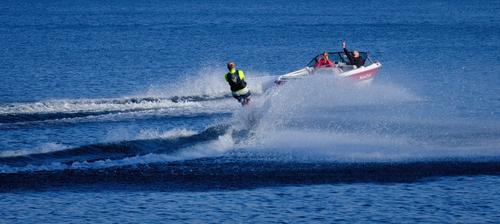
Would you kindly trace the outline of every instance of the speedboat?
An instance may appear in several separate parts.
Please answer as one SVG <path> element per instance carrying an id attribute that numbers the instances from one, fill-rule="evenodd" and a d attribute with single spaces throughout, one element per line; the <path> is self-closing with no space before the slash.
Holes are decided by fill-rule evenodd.
<path id="1" fill-rule="evenodd" d="M 333 67 L 315 67 L 317 61 L 322 58 L 322 54 L 319 54 L 312 59 L 306 66 L 307 67 L 279 76 L 275 83 L 279 85 L 284 83 L 289 80 L 300 79 L 316 74 L 321 75 L 332 75 L 337 78 L 347 78 L 362 83 L 370 83 L 376 75 L 382 63 L 373 60 L 369 57 L 367 52 L 359 52 L 361 57 L 365 62 L 363 66 L 358 67 L 354 65 L 350 65 L 348 56 L 343 52 L 328 52 L 330 60 L 335 63 Z"/>

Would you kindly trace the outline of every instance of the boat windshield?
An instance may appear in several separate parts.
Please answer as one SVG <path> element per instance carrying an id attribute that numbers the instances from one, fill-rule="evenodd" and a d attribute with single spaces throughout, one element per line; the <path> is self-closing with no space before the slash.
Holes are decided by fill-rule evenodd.
<path id="1" fill-rule="evenodd" d="M 340 62 L 343 63 L 348 64 L 349 62 L 349 60 L 347 56 L 344 52 L 328 52 L 329 56 L 329 59 L 337 64 Z M 366 52 L 359 52 L 362 59 L 365 60 L 365 66 L 371 65 L 373 63 L 371 59 L 368 57 L 368 53 Z M 307 65 L 309 67 L 314 67 L 314 66 L 318 60 L 319 61 L 322 57 L 322 54 L 319 54 L 311 60 Z"/>

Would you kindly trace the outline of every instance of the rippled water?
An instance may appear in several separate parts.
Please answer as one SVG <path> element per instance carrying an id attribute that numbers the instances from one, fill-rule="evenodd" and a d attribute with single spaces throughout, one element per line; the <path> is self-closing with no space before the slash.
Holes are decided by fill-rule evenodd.
<path id="1" fill-rule="evenodd" d="M 14 193 L 5 193 L 0 203 L 3 208 L 0 212 L 4 221 L 21 223 L 36 220 L 46 223 L 61 222 L 71 222 L 77 219 L 82 221 L 107 223 L 124 222 L 196 222 L 209 223 L 222 221 L 227 222 L 329 222 L 383 222 L 398 223 L 405 222 L 450 223 L 461 222 L 472 223 L 493 222 L 499 219 L 498 210 L 499 195 L 496 186 L 500 183 L 497 176 L 477 176 L 473 177 L 458 177 L 411 183 L 379 184 L 353 184 L 323 185 L 249 189 L 234 191 L 215 191 L 169 192 L 143 190 L 139 191 L 117 191 L 101 189 L 86 190 L 79 189 L 42 192 L 25 192 L 21 195 Z"/>
<path id="2" fill-rule="evenodd" d="M 0 222 L 12 223 L 109 222 L 349 222 L 464 222 L 469 223 L 496 222 L 500 206 L 497 183 L 500 172 L 500 99 L 499 91 L 500 5 L 493 1 L 411 1 L 367 1 L 350 3 L 255 2 L 95 1 L 51 2 L 7 1 L 0 6 L 0 47 L 0 186 Z M 348 48 L 366 51 L 383 65 L 373 83 L 367 87 L 322 75 L 276 87 L 273 83 L 277 76 L 301 68 L 315 55 L 326 50 L 339 51 L 341 40 L 347 40 Z M 251 107 L 241 108 L 231 96 L 223 77 L 228 60 L 234 60 L 247 76 L 253 98 Z"/>

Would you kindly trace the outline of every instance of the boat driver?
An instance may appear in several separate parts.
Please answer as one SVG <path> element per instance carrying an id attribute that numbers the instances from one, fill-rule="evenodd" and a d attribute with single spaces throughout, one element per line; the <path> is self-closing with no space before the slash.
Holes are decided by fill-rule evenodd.
<path id="1" fill-rule="evenodd" d="M 317 60 L 315 65 L 313 66 L 316 68 L 330 67 L 334 67 L 335 65 L 329 58 L 328 52 L 323 52 L 322 57 L 321 59 Z"/>
<path id="2" fill-rule="evenodd" d="M 232 96 L 240 102 L 243 106 L 247 105 L 250 101 L 251 92 L 250 91 L 247 86 L 247 84 L 245 81 L 245 77 L 244 72 L 240 70 L 236 70 L 236 66 L 234 62 L 228 62 L 227 67 L 229 72 L 225 75 L 225 79 L 228 83 L 232 92 Z"/>
<path id="3" fill-rule="evenodd" d="M 365 62 L 364 59 L 361 58 L 359 52 L 355 50 L 352 53 L 347 50 L 346 45 L 346 41 L 342 42 L 342 47 L 344 52 L 347 56 L 349 60 L 349 64 L 352 65 L 354 65 L 359 68 L 359 67 L 363 66 Z"/>

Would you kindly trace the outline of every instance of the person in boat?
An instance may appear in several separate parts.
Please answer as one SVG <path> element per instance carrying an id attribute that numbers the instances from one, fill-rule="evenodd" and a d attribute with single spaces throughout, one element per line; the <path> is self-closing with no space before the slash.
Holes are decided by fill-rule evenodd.
<path id="1" fill-rule="evenodd" d="M 346 41 L 342 42 L 342 47 L 344 52 L 347 56 L 349 60 L 349 64 L 352 65 L 354 65 L 359 68 L 360 67 L 364 65 L 365 61 L 365 60 L 360 57 L 359 51 L 356 50 L 352 52 L 349 52 L 346 47 Z"/>
<path id="2" fill-rule="evenodd" d="M 336 65 L 329 59 L 329 57 L 328 52 L 323 52 L 322 58 L 316 61 L 316 64 L 313 66 L 316 68 L 333 67 Z"/>
<path id="3" fill-rule="evenodd" d="M 231 93 L 232 91 L 232 96 L 240 102 L 243 106 L 247 105 L 250 101 L 251 92 L 250 91 L 245 80 L 245 76 L 243 71 L 239 70 L 236 70 L 236 66 L 234 62 L 228 62 L 227 67 L 229 72 L 225 75 L 225 79 L 228 83 L 230 85 Z"/>

